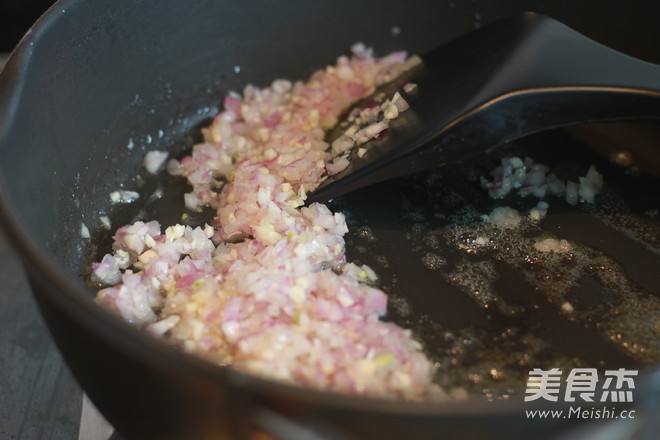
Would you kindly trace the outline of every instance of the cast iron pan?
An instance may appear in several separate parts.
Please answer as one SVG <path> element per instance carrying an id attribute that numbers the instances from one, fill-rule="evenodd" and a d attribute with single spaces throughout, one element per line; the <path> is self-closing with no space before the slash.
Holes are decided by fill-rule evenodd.
<path id="1" fill-rule="evenodd" d="M 437 381 L 446 387 L 466 389 L 471 397 L 465 402 L 435 405 L 352 398 L 274 383 L 206 363 L 139 332 L 92 302 L 94 287 L 83 284 L 90 263 L 108 250 L 110 235 L 97 224 L 99 215 L 109 215 L 115 226 L 141 219 L 157 219 L 166 225 L 181 221 L 183 182 L 165 176 L 151 177 L 141 172 L 141 156 L 150 149 L 169 148 L 178 156 L 189 148 L 225 92 L 251 82 L 263 85 L 275 76 L 301 78 L 331 60 L 353 42 L 356 34 L 382 41 L 381 53 L 403 46 L 419 53 L 474 26 L 476 4 L 379 4 L 380 22 L 359 20 L 370 10 L 366 4 L 291 5 L 296 14 L 214 2 L 181 10 L 177 2 L 163 2 L 157 12 L 144 2 L 113 2 L 111 6 L 69 0 L 58 3 L 24 41 L 0 79 L 0 101 L 11 103 L 0 108 L 0 164 L 2 168 L 2 220 L 21 253 L 42 312 L 74 374 L 107 418 L 131 439 L 174 439 L 233 435 L 241 439 L 257 426 L 286 438 L 436 438 L 438 433 L 457 438 L 555 436 L 570 420 L 524 420 L 524 410 L 539 406 L 522 402 L 527 374 L 533 368 L 640 368 L 638 404 L 657 397 L 659 260 L 658 179 L 609 162 L 609 156 L 594 152 L 565 131 L 546 132 L 470 161 L 364 189 L 329 203 L 346 214 L 351 231 L 347 237 L 348 260 L 371 265 L 381 277 L 378 285 L 391 295 L 388 318 L 413 330 L 437 365 Z M 570 207 L 560 200 L 550 200 L 550 215 L 538 224 L 527 224 L 511 235 L 485 229 L 480 216 L 503 204 L 526 212 L 536 201 L 514 197 L 494 202 L 479 188 L 478 177 L 497 165 L 498 155 L 528 155 L 551 166 L 561 177 L 576 180 L 593 162 L 605 176 L 606 187 L 594 206 Z M 536 255 L 528 249 L 535 238 L 549 235 L 569 239 L 576 250 L 573 257 Z M 141 192 L 138 203 L 112 207 L 107 194 L 121 187 Z M 346 24 L 348 9 L 356 12 L 353 31 L 327 42 L 327 31 Z M 394 25 L 421 30 L 405 40 L 391 34 Z M 310 44 L 317 49 L 313 56 L 275 56 L 283 48 L 299 54 Z M 577 9 L 559 13 L 600 28 Z M 519 10 L 517 6 L 503 3 L 492 20 Z M 79 234 L 82 221 L 92 230 L 94 242 L 85 242 Z M 480 249 L 473 245 L 477 234 L 487 235 L 493 242 Z M 206 220 L 208 212 L 188 218 L 192 224 Z M 190 49 L 207 47 L 210 40 L 217 43 L 213 52 Z M 643 152 L 657 158 L 653 141 Z M 268 70 L 253 63 L 261 53 Z M 240 23 L 260 24 L 246 32 Z M 167 196 L 150 197 L 160 187 Z M 437 27 L 440 16 L 448 26 Z M 218 63 L 217 52 L 227 54 Z"/>

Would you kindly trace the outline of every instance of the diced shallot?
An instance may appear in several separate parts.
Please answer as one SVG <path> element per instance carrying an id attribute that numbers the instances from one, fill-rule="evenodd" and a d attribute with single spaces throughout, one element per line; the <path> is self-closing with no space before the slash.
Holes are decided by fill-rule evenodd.
<path id="1" fill-rule="evenodd" d="M 512 189 L 518 188 L 518 194 L 523 197 L 531 195 L 543 200 L 547 194 L 563 196 L 569 205 L 575 205 L 579 202 L 594 203 L 595 197 L 603 188 L 603 179 L 592 164 L 585 177 L 579 177 L 579 183 L 571 182 L 565 183 L 559 180 L 555 174 L 548 174 L 550 170 L 547 165 L 536 163 L 531 159 L 526 157 L 524 161 L 517 157 L 509 157 L 501 159 L 501 165 L 492 170 L 493 182 L 481 176 L 481 187 L 486 189 L 492 198 L 502 198 L 508 195 Z"/>
<path id="2" fill-rule="evenodd" d="M 144 161 L 144 165 L 147 171 L 152 174 L 156 174 L 165 162 L 169 154 L 168 152 L 154 150 L 149 152 L 145 156 Z"/>
<path id="3" fill-rule="evenodd" d="M 327 164 L 326 168 L 329 175 L 335 175 L 347 168 L 350 164 L 349 160 L 345 158 L 341 157 L 336 157 L 332 162 Z"/>
<path id="4" fill-rule="evenodd" d="M 166 163 L 169 174 L 185 177 L 193 189 L 183 198 L 190 211 L 208 205 L 217 211 L 211 226 L 194 228 L 180 224 L 162 229 L 159 223 L 139 221 L 116 230 L 112 252 L 92 267 L 95 281 L 108 285 L 97 293 L 97 301 L 120 314 L 124 319 L 205 358 L 275 380 L 281 380 L 325 390 L 406 399 L 442 399 L 446 395 L 432 380 L 435 369 L 409 331 L 379 319 L 386 312 L 387 300 L 385 293 L 367 284 L 378 278 L 372 269 L 346 262 L 344 239 L 347 229 L 345 216 L 317 203 L 304 208 L 306 195 L 325 178 L 348 167 L 347 151 L 355 146 L 355 136 L 369 140 L 379 136 L 388 126 L 380 107 L 355 114 L 351 133 L 333 143 L 331 153 L 324 139 L 326 129 L 331 128 L 349 105 L 413 64 L 402 52 L 378 59 L 363 43 L 352 46 L 354 57 L 339 57 L 336 65 L 315 73 L 308 83 L 277 80 L 263 90 L 248 84 L 241 93 L 230 93 L 224 100 L 224 109 L 203 132 L 205 141 L 194 146 L 189 156 Z M 166 157 L 152 154 L 144 161 L 149 171 L 158 171 Z M 408 104 L 397 94 L 390 103 L 400 112 Z M 114 201 L 128 202 L 119 191 Z"/>

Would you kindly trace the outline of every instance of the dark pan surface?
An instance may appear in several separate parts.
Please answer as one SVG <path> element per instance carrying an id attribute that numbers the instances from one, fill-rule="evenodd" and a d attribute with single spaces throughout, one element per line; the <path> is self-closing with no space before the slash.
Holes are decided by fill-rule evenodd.
<path id="1" fill-rule="evenodd" d="M 349 259 L 372 266 L 382 276 L 381 285 L 391 296 L 389 318 L 413 330 L 424 343 L 430 357 L 438 362 L 438 381 L 450 387 L 463 384 L 490 397 L 504 397 L 524 386 L 528 372 L 533 368 L 568 370 L 573 367 L 628 368 L 660 360 L 660 273 L 658 208 L 660 204 L 657 178 L 636 175 L 588 149 L 562 130 L 536 135 L 498 151 L 462 163 L 356 192 L 332 203 L 347 214 L 351 228 L 348 239 Z M 524 214 L 539 201 L 511 194 L 502 200 L 491 200 L 477 180 L 499 164 L 498 156 L 513 155 L 528 156 L 549 165 L 559 176 L 576 181 L 593 162 L 605 176 L 606 187 L 594 205 L 572 207 L 559 198 L 545 200 L 550 204 L 548 216 L 539 222 L 524 220 L 518 228 L 505 232 L 484 222 L 480 216 L 499 206 L 511 206 Z M 563 255 L 538 252 L 531 246 L 537 238 L 549 236 L 570 240 L 573 252 Z M 491 243 L 480 247 L 473 242 L 480 235 L 488 237 Z M 561 308 L 567 302 L 574 310 L 569 313 Z"/>
<path id="2" fill-rule="evenodd" d="M 379 276 L 377 285 L 391 296 L 387 319 L 412 329 L 437 367 L 437 381 L 449 389 L 463 388 L 491 399 L 504 399 L 523 392 L 530 369 L 593 367 L 601 369 L 638 368 L 660 361 L 660 225 L 658 211 L 660 204 L 660 180 L 613 163 L 565 131 L 557 130 L 536 135 L 467 161 L 362 189 L 329 202 L 331 209 L 345 213 L 350 228 L 347 237 L 347 260 L 371 266 Z M 594 205 L 582 204 L 572 207 L 559 197 L 545 199 L 550 205 L 548 216 L 539 222 L 524 220 L 518 228 L 506 231 L 487 223 L 480 217 L 498 206 L 511 206 L 525 215 L 539 200 L 533 197 L 523 198 L 512 193 L 502 200 L 491 200 L 479 184 L 479 176 L 485 176 L 507 155 L 529 156 L 548 165 L 560 178 L 577 181 L 593 163 L 605 177 L 605 188 Z M 185 211 L 185 223 L 195 226 L 211 220 L 213 210 L 197 213 L 186 210 L 181 199 L 188 188 L 182 178 L 172 178 L 163 172 L 156 178 L 139 175 L 133 180 L 142 194 L 143 202 L 109 208 L 113 228 L 138 220 L 159 220 L 163 226 L 179 223 Z M 554 237 L 569 240 L 573 248 L 569 254 L 547 254 L 532 248 L 537 238 Z M 97 261 L 109 250 L 112 232 L 98 233 L 88 256 Z M 489 238 L 489 244 L 480 246 L 473 242 L 479 235 Z"/>

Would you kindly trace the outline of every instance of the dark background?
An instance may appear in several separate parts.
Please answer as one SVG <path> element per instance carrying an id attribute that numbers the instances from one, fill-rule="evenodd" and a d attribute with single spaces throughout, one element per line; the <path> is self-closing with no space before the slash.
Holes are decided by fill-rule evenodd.
<path id="1" fill-rule="evenodd" d="M 44 11 L 54 3 L 54 0 L 0 0 L 0 52 L 9 52 L 15 47 L 19 40 Z"/>
<path id="2" fill-rule="evenodd" d="M 34 302 L 18 257 L 11 249 L 0 231 L 0 440 L 71 440 L 77 438 L 80 423 L 82 392 L 66 367 L 45 326 Z M 53 4 L 55 0 L 0 0 L 0 71 L 4 53 L 10 52 L 41 14 Z"/>

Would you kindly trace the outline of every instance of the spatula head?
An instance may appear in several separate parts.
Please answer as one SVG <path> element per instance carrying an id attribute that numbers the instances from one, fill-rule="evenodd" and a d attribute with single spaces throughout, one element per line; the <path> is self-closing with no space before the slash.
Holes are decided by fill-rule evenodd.
<path id="1" fill-rule="evenodd" d="M 383 135 L 366 143 L 361 155 L 349 153 L 349 167 L 324 181 L 308 198 L 307 203 L 327 200 L 365 186 L 456 161 L 538 131 L 585 122 L 607 120 L 660 118 L 660 67 L 641 61 L 607 48 L 548 17 L 534 13 L 524 13 L 494 23 L 469 33 L 422 56 L 422 64 L 382 87 L 357 106 L 369 106 L 375 95 L 391 96 L 397 91 L 409 102 L 410 108 L 391 121 L 389 128 Z M 330 143 L 342 133 L 341 124 L 327 136 Z M 410 83 L 416 84 L 415 93 L 406 93 L 404 86 Z"/>

